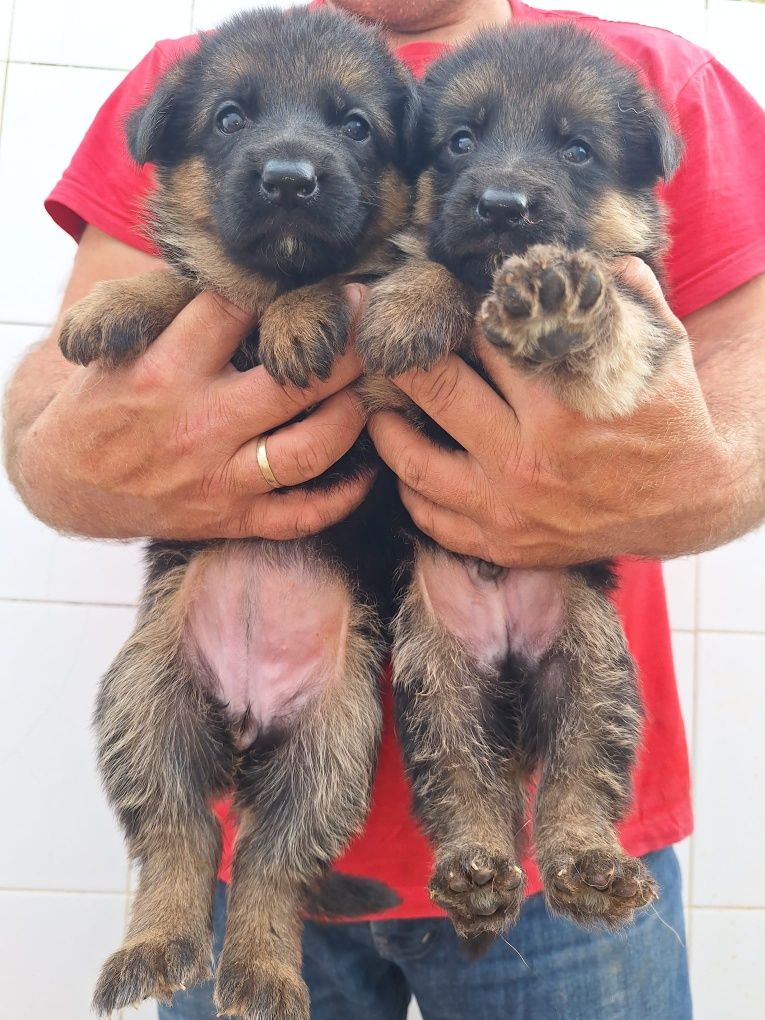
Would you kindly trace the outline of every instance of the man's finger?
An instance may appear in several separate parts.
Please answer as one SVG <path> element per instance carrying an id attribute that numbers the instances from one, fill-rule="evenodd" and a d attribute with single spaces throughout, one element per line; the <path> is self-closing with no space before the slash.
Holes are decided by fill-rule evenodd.
<path id="1" fill-rule="evenodd" d="M 541 418 L 548 419 L 550 415 L 557 415 L 565 410 L 542 379 L 533 379 L 526 375 L 510 361 L 504 352 L 489 341 L 477 330 L 474 339 L 474 350 L 488 376 L 507 404 L 512 408 L 517 422 L 525 427 L 528 422 Z"/>
<path id="2" fill-rule="evenodd" d="M 346 389 L 330 397 L 305 419 L 277 430 L 266 438 L 266 453 L 272 472 L 282 486 L 294 486 L 321 475 L 340 459 L 354 444 L 365 424 L 365 414 L 358 394 L 352 390 Z M 259 491 L 263 480 L 257 457 L 258 438 L 247 442 L 236 455 L 231 465 L 238 492 Z"/>
<path id="3" fill-rule="evenodd" d="M 481 530 L 474 521 L 455 511 L 438 505 L 431 500 L 400 482 L 399 491 L 402 502 L 417 527 L 443 547 L 455 553 L 485 559 L 489 559 L 489 553 L 484 541 Z"/>
<path id="4" fill-rule="evenodd" d="M 444 450 L 438 447 L 393 412 L 378 412 L 371 417 L 368 426 L 370 436 L 381 458 L 406 486 L 445 506 L 467 508 L 476 502 L 477 467 L 471 456 L 463 451 Z"/>
<path id="5" fill-rule="evenodd" d="M 263 537 L 276 540 L 284 540 L 316 534 L 345 518 L 364 501 L 374 481 L 375 473 L 371 471 L 361 477 L 355 478 L 329 490 L 307 490 L 299 489 L 279 491 L 257 500 L 250 513 L 243 515 L 228 528 L 224 537 Z"/>
<path id="6" fill-rule="evenodd" d="M 508 405 L 482 378 L 459 357 L 450 355 L 428 371 L 414 370 L 397 377 L 392 381 L 463 447 L 478 458 L 494 440 L 500 425 L 513 417 L 508 414 Z"/>
<path id="7" fill-rule="evenodd" d="M 215 292 L 207 291 L 194 298 L 180 313 L 172 323 L 147 351 L 146 357 L 161 369 L 168 368 L 173 372 L 206 376 L 215 374 L 226 366 L 242 341 L 254 329 L 256 319 Z"/>
<path id="8" fill-rule="evenodd" d="M 614 260 L 613 265 L 614 276 L 628 287 L 635 290 L 651 303 L 655 309 L 673 330 L 680 333 L 684 333 L 684 329 L 679 319 L 672 313 L 657 277 L 646 263 L 641 259 L 635 256 L 624 256 Z"/>
<path id="9" fill-rule="evenodd" d="M 260 366 L 236 375 L 228 375 L 212 383 L 215 403 L 226 426 L 241 443 L 285 424 L 312 406 L 321 402 L 346 387 L 361 375 L 362 368 L 358 357 L 352 350 L 338 357 L 329 378 L 323 381 L 316 380 L 303 390 L 290 384 L 284 385 L 277 382 Z"/>

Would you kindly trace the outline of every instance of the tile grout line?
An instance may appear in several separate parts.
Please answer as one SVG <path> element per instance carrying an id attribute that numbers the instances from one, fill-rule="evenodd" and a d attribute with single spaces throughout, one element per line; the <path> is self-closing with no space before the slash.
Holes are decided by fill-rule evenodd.
<path id="1" fill-rule="evenodd" d="M 30 598 L 23 598 L 0 596 L 0 605 L 39 605 L 85 607 L 90 608 L 104 608 L 137 609 L 137 603 L 128 603 L 85 601 L 58 599 Z"/>
<path id="2" fill-rule="evenodd" d="M 52 323 L 48 322 L 44 323 L 25 321 L 16 321 L 0 320 L 0 326 L 9 326 L 32 327 L 42 329 L 47 328 L 51 328 Z"/>
<path id="3" fill-rule="evenodd" d="M 1 137 L 8 91 L 8 80 L 10 68 L 10 63 L 11 43 L 13 31 L 15 8 L 15 0 L 12 0 L 10 10 L 8 33 L 7 48 L 4 57 L 5 66 L 3 70 L 2 91 L 2 100 L 0 103 L 0 137 Z"/>
<path id="4" fill-rule="evenodd" d="M 0 886 L 0 894 L 39 895 L 48 895 L 66 897 L 101 897 L 105 898 L 124 897 L 126 891 L 108 890 L 66 889 L 52 888 Z"/>
<path id="5" fill-rule="evenodd" d="M 765 630 L 730 630 L 710 628 L 694 628 L 671 627 L 671 632 L 679 634 L 705 634 L 717 636 L 748 637 L 765 637 Z"/>
<path id="6" fill-rule="evenodd" d="M 696 793 L 696 784 L 699 724 L 699 655 L 700 588 L 701 578 L 700 561 L 698 554 L 694 557 L 694 592 L 693 615 L 694 628 L 693 637 L 693 696 L 691 736 L 693 746 L 691 765 L 691 790 L 693 799 Z M 688 893 L 689 899 L 687 943 L 688 962 L 690 967 L 692 956 L 693 930 L 693 914 L 695 895 L 695 843 L 692 837 L 688 858 Z"/>
<path id="7" fill-rule="evenodd" d="M 123 74 L 127 74 L 131 69 L 130 67 L 107 65 L 99 65 L 68 63 L 63 63 L 54 61 L 34 60 L 27 60 L 11 59 L 10 54 L 7 61 L 9 66 L 28 67 L 38 67 L 51 68 L 65 70 L 83 70 L 94 71 L 117 72 Z"/>

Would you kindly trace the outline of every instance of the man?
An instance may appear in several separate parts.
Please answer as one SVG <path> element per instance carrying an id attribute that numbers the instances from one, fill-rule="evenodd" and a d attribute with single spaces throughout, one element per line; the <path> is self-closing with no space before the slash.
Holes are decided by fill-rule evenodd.
<path id="1" fill-rule="evenodd" d="M 413 991 L 426 1020 L 500 1017 L 581 1020 L 691 1016 L 677 863 L 670 846 L 691 831 L 687 760 L 672 670 L 660 568 L 648 560 L 711 548 L 757 525 L 765 504 L 765 115 L 709 54 L 661 31 L 579 18 L 627 60 L 636 61 L 675 113 L 688 147 L 683 167 L 665 194 L 672 214 L 673 244 L 668 266 L 672 312 L 649 270 L 628 259 L 622 269 L 693 342 L 682 344 L 658 394 L 630 419 L 598 426 L 565 410 L 536 384 L 518 376 L 486 342 L 478 345 L 495 390 L 456 357 L 397 383 L 459 442 L 466 452 L 438 451 L 394 414 L 378 414 L 368 425 L 377 449 L 399 478 L 402 498 L 418 526 L 448 548 L 510 566 L 558 565 L 623 555 L 645 558 L 623 561 L 617 601 L 640 672 L 648 716 L 633 811 L 620 830 L 626 850 L 646 856 L 663 892 L 654 912 L 645 910 L 625 936 L 585 931 L 548 915 L 539 895 L 530 896 L 519 924 L 473 966 L 462 958 L 450 925 L 427 899 L 428 849 L 409 816 L 407 791 L 389 717 L 372 810 L 365 832 L 339 863 L 340 870 L 385 881 L 402 897 L 402 905 L 373 920 L 333 925 L 308 923 L 304 942 L 306 975 L 317 1020 L 402 1019 Z M 57 330 L 22 363 L 8 391 L 8 470 L 32 512 L 58 529 L 98 537 L 291 537 L 319 530 L 348 513 L 366 494 L 362 481 L 334 493 L 273 495 L 258 466 L 257 437 L 319 400 L 322 407 L 308 420 L 280 429 L 267 440 L 270 468 L 282 485 L 294 485 L 325 470 L 349 447 L 365 423 L 349 385 L 360 370 L 353 352 L 341 358 L 330 380 L 300 392 L 275 385 L 260 368 L 238 376 L 227 361 L 253 322 L 214 294 L 195 299 L 137 363 L 109 374 L 67 365 L 57 351 Z M 47 202 L 52 216 L 80 241 L 63 308 L 89 291 L 96 281 L 139 273 L 157 265 L 135 222 L 137 204 L 152 180 L 129 163 L 121 136 L 123 119 L 190 40 L 156 47 L 105 104 L 68 171 Z M 511 0 L 338 0 L 334 5 L 384 23 L 391 44 L 416 71 L 479 26 L 557 17 Z M 209 987 L 181 992 L 160 1015 L 168 1020 L 211 1020 L 214 1014 Z M 227 875 L 233 826 L 225 820 L 223 878 Z M 215 930 L 222 936 L 226 895 L 221 884 Z M 349 300 L 358 307 L 362 289 L 349 287 Z M 529 865 L 530 893 L 540 887 Z"/>

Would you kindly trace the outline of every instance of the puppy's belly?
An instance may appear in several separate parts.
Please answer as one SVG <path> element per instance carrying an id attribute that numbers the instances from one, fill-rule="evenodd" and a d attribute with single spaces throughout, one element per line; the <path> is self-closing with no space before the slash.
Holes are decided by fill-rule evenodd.
<path id="1" fill-rule="evenodd" d="M 277 555 L 269 543 L 232 543 L 200 554 L 191 564 L 184 583 L 189 602 L 186 615 L 184 638 L 191 661 L 197 664 L 214 697 L 225 705 L 238 746 L 245 747 L 272 724 L 289 720 L 330 684 L 342 668 L 350 607 L 349 592 L 340 578 L 287 542 Z"/>
<path id="2" fill-rule="evenodd" d="M 565 616 L 564 588 L 566 575 L 560 570 L 507 569 L 499 571 L 496 577 L 485 576 L 477 561 L 455 557 L 438 550 L 425 550 L 418 555 L 416 579 L 426 606 L 444 628 L 456 638 L 478 661 L 497 667 L 512 654 L 530 665 L 536 664 L 554 643 L 562 628 Z"/>

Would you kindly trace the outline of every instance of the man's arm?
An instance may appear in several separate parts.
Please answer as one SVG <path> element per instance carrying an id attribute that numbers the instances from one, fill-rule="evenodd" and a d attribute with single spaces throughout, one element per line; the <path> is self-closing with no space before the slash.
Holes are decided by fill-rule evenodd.
<path id="1" fill-rule="evenodd" d="M 354 355 L 340 357 L 331 378 L 304 391 L 277 385 L 261 367 L 239 374 L 229 364 L 230 356 L 255 323 L 241 311 L 210 292 L 194 299 L 142 357 L 124 368 L 108 372 L 95 365 L 84 368 L 68 364 L 58 350 L 58 328 L 25 358 L 8 387 L 5 411 L 6 462 L 9 475 L 32 513 L 59 530 L 96 537 L 122 538 L 146 536 L 185 538 L 258 536 L 283 539 L 314 532 L 342 518 L 365 497 L 371 479 L 361 479 L 331 493 L 271 492 L 260 471 L 256 456 L 256 437 L 277 428 L 317 402 L 324 401 L 308 419 L 282 428 L 268 439 L 268 457 L 275 475 L 284 486 L 296 485 L 323 472 L 352 445 L 365 423 L 358 397 L 348 388 L 361 369 Z M 158 268 L 161 263 L 89 226 L 83 234 L 63 302 L 62 312 L 102 280 L 131 276 Z M 361 289 L 348 287 L 349 300 L 359 306 Z"/>
<path id="2" fill-rule="evenodd" d="M 396 383 L 466 449 L 456 453 L 437 449 L 392 413 L 377 414 L 368 426 L 379 453 L 400 478 L 401 497 L 419 527 L 447 548 L 509 566 L 563 565 L 629 554 L 650 557 L 671 557 L 712 548 L 749 531 L 765 517 L 765 277 L 760 276 L 686 319 L 696 354 L 695 365 L 683 325 L 673 317 L 651 272 L 637 260 L 626 260 L 625 275 L 648 294 L 683 337 L 651 400 L 630 417 L 607 422 L 589 422 L 558 404 L 541 384 L 522 376 L 487 342 L 479 338 L 478 351 L 498 393 L 458 358 L 451 358 L 429 371 L 402 375 Z"/>

